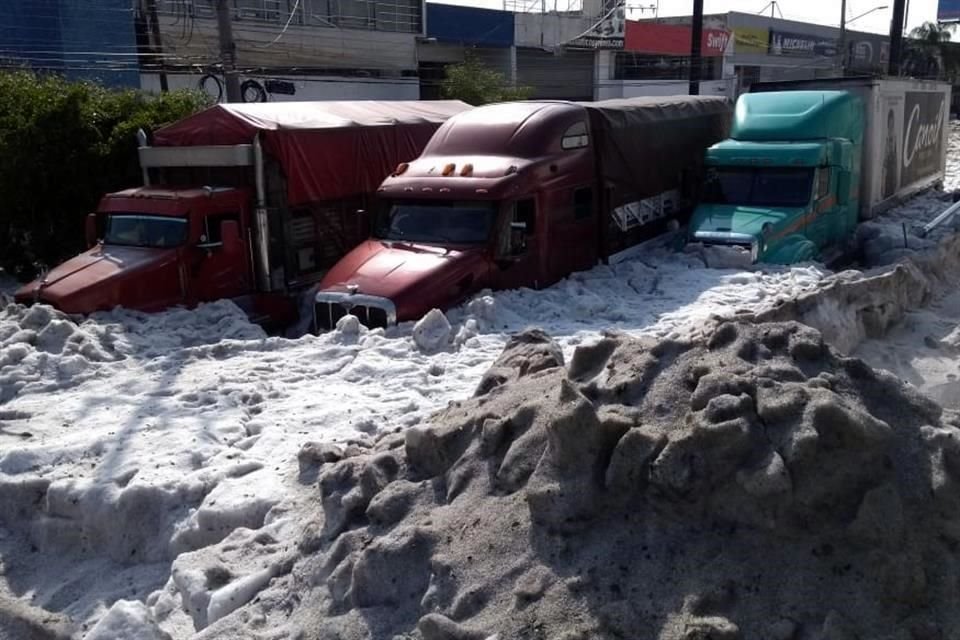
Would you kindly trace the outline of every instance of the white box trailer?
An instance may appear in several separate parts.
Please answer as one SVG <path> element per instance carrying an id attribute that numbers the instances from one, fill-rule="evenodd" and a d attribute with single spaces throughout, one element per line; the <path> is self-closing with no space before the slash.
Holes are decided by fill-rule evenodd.
<path id="1" fill-rule="evenodd" d="M 869 219 L 920 190 L 943 182 L 948 144 L 948 125 L 951 100 L 951 85 L 944 82 L 903 78 L 884 78 L 856 77 L 756 83 L 751 86 L 750 92 L 816 89 L 847 90 L 859 96 L 865 104 L 865 129 L 861 170 L 860 219 Z"/>

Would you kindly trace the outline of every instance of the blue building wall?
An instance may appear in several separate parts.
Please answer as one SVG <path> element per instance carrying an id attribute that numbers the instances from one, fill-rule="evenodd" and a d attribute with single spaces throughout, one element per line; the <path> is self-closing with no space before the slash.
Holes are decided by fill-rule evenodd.
<path id="1" fill-rule="evenodd" d="M 139 78 L 133 4 L 130 0 L 0 0 L 0 59 L 3 67 L 21 66 L 61 73 L 71 79 L 96 81 L 111 87 L 139 87 Z"/>
<path id="2" fill-rule="evenodd" d="M 435 38 L 440 41 L 483 47 L 508 47 L 514 45 L 514 14 L 511 12 L 463 6 L 427 3 L 427 36 Z"/>

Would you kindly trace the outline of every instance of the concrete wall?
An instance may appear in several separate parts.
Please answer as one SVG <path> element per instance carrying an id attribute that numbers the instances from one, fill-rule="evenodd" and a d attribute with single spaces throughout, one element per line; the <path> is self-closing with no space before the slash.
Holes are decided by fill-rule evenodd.
<path id="1" fill-rule="evenodd" d="M 595 79 L 594 99 L 599 100 L 648 96 L 685 95 L 689 93 L 689 83 L 686 79 L 668 80 L 613 80 L 614 51 L 598 51 L 595 60 Z M 700 95 L 719 95 L 728 97 L 732 100 L 736 99 L 737 81 L 733 77 L 720 80 L 704 81 L 700 83 Z"/>
<path id="2" fill-rule="evenodd" d="M 689 83 L 685 80 L 637 80 L 631 81 L 610 80 L 598 82 L 595 92 L 595 100 L 652 96 L 687 95 L 689 91 Z M 735 99 L 735 80 L 727 80 L 705 81 L 700 83 L 700 94 L 726 96 Z"/>
<path id="3" fill-rule="evenodd" d="M 395 33 L 369 30 L 337 28 L 312 25 L 291 25 L 278 41 L 279 28 L 267 27 L 261 24 L 238 21 L 233 24 L 234 37 L 237 44 L 237 63 L 239 67 L 328 69 L 393 71 L 416 70 L 416 35 L 411 33 Z M 185 29 L 182 20 L 175 16 L 161 15 L 160 20 L 164 52 L 173 56 L 173 63 L 185 64 L 194 61 L 214 62 L 219 46 L 215 19 L 196 19 L 190 29 Z"/>
<path id="4" fill-rule="evenodd" d="M 539 47 L 552 48 L 574 39 L 586 31 L 595 23 L 595 19 L 560 14 L 518 13 L 515 18 L 515 41 L 517 46 L 524 47 Z"/>
<path id="5" fill-rule="evenodd" d="M 254 75 L 241 77 L 241 81 L 252 80 L 265 87 L 267 78 L 283 81 L 292 84 L 295 91 L 293 95 L 277 93 L 267 93 L 267 102 L 298 101 L 357 100 L 416 100 L 420 98 L 419 80 L 415 78 L 391 79 L 362 79 L 332 76 L 270 76 Z M 201 85 L 203 74 L 173 73 L 168 75 L 168 83 L 171 90 L 184 88 L 191 89 L 203 89 L 214 98 L 221 97 L 219 89 L 222 85 L 209 78 Z M 141 89 L 153 92 L 160 92 L 159 74 L 154 73 L 143 73 L 140 78 Z"/>

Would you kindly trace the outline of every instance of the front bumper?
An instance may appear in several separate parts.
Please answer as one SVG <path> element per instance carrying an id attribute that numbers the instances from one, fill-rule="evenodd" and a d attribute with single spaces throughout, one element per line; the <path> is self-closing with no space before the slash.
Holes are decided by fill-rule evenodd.
<path id="1" fill-rule="evenodd" d="M 744 247 L 749 247 L 751 260 L 754 264 L 758 261 L 764 249 L 764 244 L 763 240 L 754 236 L 744 233 L 717 231 L 695 231 L 691 236 L 691 241 L 702 243 L 706 245 L 722 245 Z"/>
<path id="2" fill-rule="evenodd" d="M 369 328 L 386 327 L 395 325 L 397 321 L 396 306 L 391 300 L 383 297 L 355 293 L 331 291 L 321 291 L 315 294 L 314 305 L 314 326 L 318 332 L 335 328 L 339 319 L 349 314 L 357 317 L 363 325 Z"/>

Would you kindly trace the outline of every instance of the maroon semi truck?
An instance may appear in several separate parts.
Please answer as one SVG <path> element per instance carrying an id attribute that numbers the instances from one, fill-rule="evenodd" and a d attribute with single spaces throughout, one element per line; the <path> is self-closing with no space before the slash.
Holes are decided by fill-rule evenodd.
<path id="1" fill-rule="evenodd" d="M 561 102 L 519 102 L 484 106 L 454 116 L 438 129 L 419 159 L 400 164 L 379 189 L 381 209 L 375 219 L 371 238 L 351 251 L 326 274 L 315 295 L 314 322 L 318 330 L 330 329 L 348 312 L 369 326 L 385 326 L 420 317 L 433 308 L 450 308 L 483 288 L 545 287 L 576 271 L 590 268 L 611 255 L 664 230 L 670 220 L 684 221 L 696 200 L 705 148 L 727 137 L 733 110 L 725 98 L 678 96 L 583 103 Z"/>
<path id="2" fill-rule="evenodd" d="M 105 195 L 86 224 L 88 250 L 58 266 L 16 293 L 17 302 L 45 302 L 69 313 L 84 314 L 117 306 L 149 311 L 231 297 L 257 321 L 282 325 L 294 321 L 298 305 L 295 294 L 316 283 L 341 256 L 369 236 L 369 221 L 363 211 L 370 209 L 380 183 L 400 161 L 418 155 L 438 127 L 451 116 L 471 108 L 461 102 L 343 102 L 222 104 L 155 131 L 151 145 L 141 131 L 139 153 L 145 186 Z"/>

